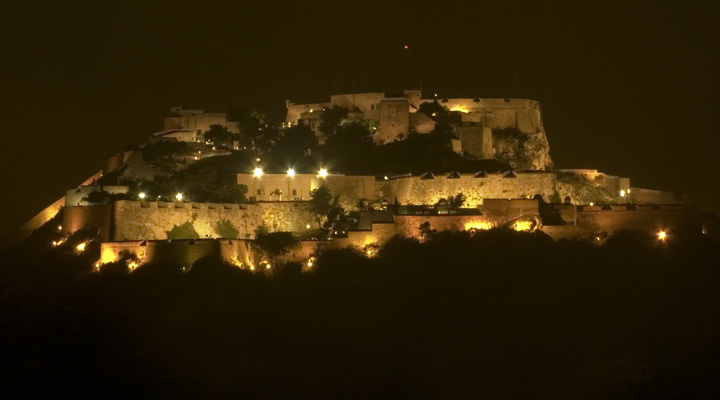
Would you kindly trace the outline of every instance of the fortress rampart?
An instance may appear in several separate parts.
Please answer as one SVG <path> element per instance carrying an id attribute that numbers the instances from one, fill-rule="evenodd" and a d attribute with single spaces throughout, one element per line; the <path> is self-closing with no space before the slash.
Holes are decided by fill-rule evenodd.
<path id="1" fill-rule="evenodd" d="M 114 203 L 113 221 L 114 225 L 113 240 L 160 239 L 167 239 L 169 231 L 188 223 L 199 237 L 219 238 L 223 236 L 217 224 L 225 221 L 238 231 L 238 238 L 252 238 L 258 226 L 264 225 L 271 231 L 285 231 L 302 232 L 308 230 L 307 225 L 312 224 L 313 220 L 307 202 L 276 202 L 248 204 L 182 203 L 118 201 Z"/>
<path id="2" fill-rule="evenodd" d="M 326 249 L 350 247 L 363 251 L 368 256 L 374 255 L 378 248 L 396 235 L 411 238 L 420 238 L 421 225 L 428 223 L 428 229 L 439 231 L 465 231 L 474 229 L 483 230 L 498 227 L 506 227 L 524 230 L 533 225 L 515 225 L 519 221 L 530 222 L 538 220 L 537 229 L 555 239 L 582 239 L 603 240 L 618 230 L 632 230 L 648 232 L 654 234 L 661 230 L 676 234 L 699 234 L 708 222 L 706 216 L 693 207 L 680 205 L 648 206 L 615 205 L 608 209 L 598 206 L 584 206 L 560 205 L 552 206 L 562 218 L 553 225 L 544 225 L 537 218 L 544 212 L 536 200 L 511 200 L 497 199 L 487 201 L 482 214 L 393 215 L 393 222 L 372 223 L 371 229 L 349 231 L 347 237 L 328 240 L 304 240 L 284 257 L 285 261 L 306 263 L 313 256 Z M 228 262 L 245 268 L 256 267 L 267 260 L 250 239 L 197 239 L 193 240 L 143 240 L 101 243 L 101 263 L 117 261 L 124 253 L 134 255 L 141 263 L 156 260 L 175 261 L 188 268 L 200 258 L 210 254 L 218 255 Z"/>
<path id="3" fill-rule="evenodd" d="M 540 194 L 547 202 L 554 193 L 556 186 L 556 175 L 548 172 L 516 172 L 508 174 L 495 173 L 487 174 L 453 174 L 435 175 L 430 180 L 425 176 L 404 176 L 378 182 L 378 189 L 382 197 L 391 203 L 396 199 L 401 204 L 430 205 L 437 203 L 440 199 L 463 193 L 466 199 L 464 207 L 477 207 L 482 205 L 484 199 L 501 198 L 518 198 Z"/>

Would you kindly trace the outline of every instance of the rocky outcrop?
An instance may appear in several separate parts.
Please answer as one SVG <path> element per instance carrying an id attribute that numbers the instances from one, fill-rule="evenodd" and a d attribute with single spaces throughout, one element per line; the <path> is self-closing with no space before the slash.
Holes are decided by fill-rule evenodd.
<path id="1" fill-rule="evenodd" d="M 478 143 L 485 143 L 489 140 L 485 136 L 480 140 L 472 140 L 468 136 L 463 139 L 463 150 L 466 155 L 477 158 L 492 158 L 509 163 L 515 170 L 543 170 L 554 167 L 549 154 L 549 145 L 543 125 L 539 103 L 533 100 L 523 99 L 476 99 L 450 99 L 444 100 L 442 105 L 451 111 L 460 112 L 461 120 L 459 127 L 474 126 L 481 126 L 492 131 L 492 157 L 487 151 L 480 148 Z M 477 132 L 462 132 L 461 136 L 472 135 L 483 135 L 478 128 Z"/>
<path id="2" fill-rule="evenodd" d="M 549 155 L 549 144 L 543 130 L 531 133 L 524 133 L 513 127 L 500 130 L 493 130 L 492 135 L 492 140 L 494 159 L 510 164 L 515 170 L 543 170 L 553 167 L 553 163 Z"/>

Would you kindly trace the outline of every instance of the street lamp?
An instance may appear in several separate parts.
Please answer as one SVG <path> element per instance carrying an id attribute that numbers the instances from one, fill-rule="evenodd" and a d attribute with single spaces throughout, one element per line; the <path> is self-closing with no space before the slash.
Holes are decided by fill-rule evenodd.
<path id="1" fill-rule="evenodd" d="M 138 196 L 141 199 L 145 199 L 146 195 L 144 192 L 140 192 Z"/>
<path id="2" fill-rule="evenodd" d="M 175 196 L 176 200 L 178 201 L 182 201 L 183 197 L 183 194 L 181 193 L 177 193 Z"/>
<path id="3" fill-rule="evenodd" d="M 295 170 L 293 168 L 289 168 L 291 169 L 288 169 L 287 174 L 290 178 L 293 178 L 296 174 Z"/>
<path id="4" fill-rule="evenodd" d="M 255 178 L 259 178 L 263 175 L 263 171 L 260 167 L 256 167 L 253 171 L 253 177 Z"/>
<path id="5" fill-rule="evenodd" d="M 318 176 L 321 178 L 327 178 L 328 174 L 328 172 L 326 168 L 321 168 L 318 173 Z"/>

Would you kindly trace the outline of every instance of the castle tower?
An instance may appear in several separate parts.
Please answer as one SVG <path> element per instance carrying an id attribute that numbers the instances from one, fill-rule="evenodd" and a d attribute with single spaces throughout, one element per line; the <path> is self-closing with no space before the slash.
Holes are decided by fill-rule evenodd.
<path id="1" fill-rule="evenodd" d="M 375 143 L 386 143 L 394 141 L 400 138 L 406 137 L 409 131 L 409 102 L 407 98 L 403 97 L 384 98 L 379 104 L 379 128 L 375 135 Z"/>

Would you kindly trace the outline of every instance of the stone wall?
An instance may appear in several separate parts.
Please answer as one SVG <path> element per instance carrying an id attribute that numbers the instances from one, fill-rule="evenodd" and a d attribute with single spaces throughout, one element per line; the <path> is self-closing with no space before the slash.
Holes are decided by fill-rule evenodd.
<path id="1" fill-rule="evenodd" d="M 340 195 L 339 200 L 342 206 L 348 210 L 355 209 L 360 200 L 377 200 L 377 195 L 374 176 L 364 176 L 330 175 L 325 178 L 320 178 L 314 174 L 297 174 L 291 177 L 286 174 L 264 174 L 260 177 L 255 177 L 251 174 L 237 174 L 237 183 L 248 186 L 248 197 L 253 200 L 262 201 L 273 201 L 290 199 L 295 200 L 311 200 L 311 191 L 324 185 L 329 189 L 333 196 Z"/>
<path id="2" fill-rule="evenodd" d="M 237 230 L 239 238 L 252 238 L 257 227 L 264 224 L 270 231 L 281 231 L 304 232 L 309 230 L 305 227 L 313 221 L 306 202 L 286 202 L 249 204 L 177 203 L 126 201 L 117 201 L 114 205 L 114 233 L 111 239 L 117 241 L 143 239 L 168 239 L 167 232 L 188 223 L 200 238 L 219 238 L 218 222 L 227 221 Z"/>
<path id="3" fill-rule="evenodd" d="M 473 158 L 486 160 L 494 158 L 494 154 L 492 138 L 492 129 L 480 123 L 459 123 L 455 129 L 455 136 L 460 139 L 463 153 Z"/>
<path id="4" fill-rule="evenodd" d="M 375 142 L 379 144 L 387 143 L 406 138 L 409 131 L 409 124 L 410 120 L 409 113 L 409 103 L 407 99 L 403 98 L 386 98 L 379 103 L 379 129 L 374 135 Z"/>
<path id="5" fill-rule="evenodd" d="M 654 232 L 662 230 L 700 233 L 702 229 L 702 215 L 697 209 L 688 206 L 676 205 L 672 206 L 668 205 L 655 208 L 648 206 L 639 206 L 634 210 L 621 205 L 612 210 L 599 210 L 595 207 L 585 207 L 577 214 L 577 227 L 586 232 L 608 235 L 618 230 L 624 229 Z"/>
<path id="6" fill-rule="evenodd" d="M 64 207 L 62 213 L 62 227 L 61 232 L 66 235 L 85 229 L 98 229 L 100 234 L 101 241 L 108 241 L 112 236 L 111 226 L 112 226 L 112 204 L 103 204 L 105 205 L 81 206 L 76 206 Z"/>
<path id="7" fill-rule="evenodd" d="M 387 181 L 378 181 L 378 190 L 382 192 L 382 197 L 392 203 L 396 198 L 400 204 L 433 205 L 441 199 L 456 195 L 462 192 L 466 199 L 464 207 L 476 207 L 481 206 L 485 198 L 498 198 L 503 199 L 524 197 L 540 194 L 547 202 L 555 191 L 555 174 L 543 172 L 515 172 L 511 178 L 506 174 L 493 173 L 482 177 L 476 177 L 472 174 L 460 174 L 458 178 L 449 178 L 443 175 L 438 175 L 431 179 L 423 179 L 419 176 L 409 176 L 393 178 Z"/>

